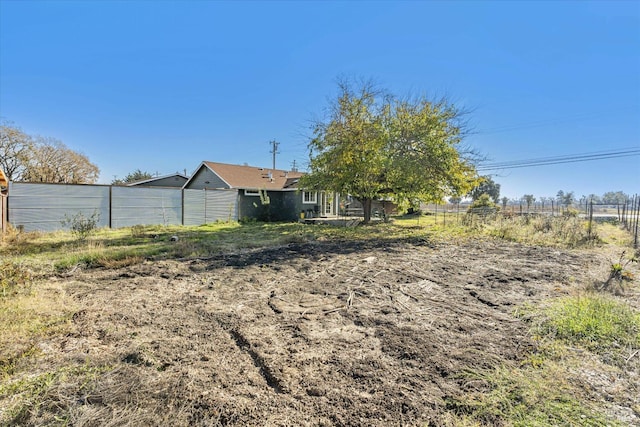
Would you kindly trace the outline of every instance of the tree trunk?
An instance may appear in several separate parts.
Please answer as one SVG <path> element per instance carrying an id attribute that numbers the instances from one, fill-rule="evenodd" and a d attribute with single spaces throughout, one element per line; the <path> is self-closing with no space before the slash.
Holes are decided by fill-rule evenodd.
<path id="1" fill-rule="evenodd" d="M 372 199 L 368 198 L 364 198 L 366 199 L 361 199 L 360 202 L 362 204 L 363 210 L 364 219 L 363 223 L 365 224 L 369 224 L 371 219 Z"/>

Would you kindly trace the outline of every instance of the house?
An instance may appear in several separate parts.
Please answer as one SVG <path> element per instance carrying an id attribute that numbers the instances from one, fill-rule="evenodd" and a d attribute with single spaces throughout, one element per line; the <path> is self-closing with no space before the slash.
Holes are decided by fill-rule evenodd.
<path id="1" fill-rule="evenodd" d="M 183 188 L 191 190 L 196 189 L 204 190 L 227 189 L 233 189 L 238 191 L 238 219 L 253 219 L 274 221 L 295 220 L 302 216 L 336 216 L 338 212 L 338 194 L 327 192 L 310 192 L 298 189 L 298 182 L 303 173 L 296 171 L 289 171 L 243 165 L 236 165 L 204 161 L 200 165 L 185 184 Z"/>
<path id="2" fill-rule="evenodd" d="M 176 174 L 172 174 L 161 176 L 151 178 L 126 184 L 128 186 L 160 187 L 173 187 L 182 188 L 188 180 L 188 176 L 178 173 L 174 173 Z"/>

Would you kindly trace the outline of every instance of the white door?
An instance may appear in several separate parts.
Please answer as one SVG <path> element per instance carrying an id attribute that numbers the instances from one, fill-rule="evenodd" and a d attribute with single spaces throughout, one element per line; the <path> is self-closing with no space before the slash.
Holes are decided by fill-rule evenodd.
<path id="1" fill-rule="evenodd" d="M 333 192 L 321 192 L 321 201 L 320 208 L 321 216 L 337 216 L 337 194 Z"/>

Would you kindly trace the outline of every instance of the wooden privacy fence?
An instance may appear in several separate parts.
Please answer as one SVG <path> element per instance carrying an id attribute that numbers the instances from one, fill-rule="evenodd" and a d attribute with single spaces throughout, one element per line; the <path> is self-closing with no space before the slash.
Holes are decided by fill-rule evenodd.
<path id="1" fill-rule="evenodd" d="M 53 231 L 69 228 L 62 225 L 64 220 L 81 213 L 85 218 L 98 214 L 97 226 L 115 228 L 137 225 L 198 225 L 221 220 L 238 220 L 238 194 L 236 190 L 193 190 L 174 188 L 130 187 L 99 185 L 56 184 L 34 183 L 10 183 L 6 218 L 12 226 L 27 231 Z"/>

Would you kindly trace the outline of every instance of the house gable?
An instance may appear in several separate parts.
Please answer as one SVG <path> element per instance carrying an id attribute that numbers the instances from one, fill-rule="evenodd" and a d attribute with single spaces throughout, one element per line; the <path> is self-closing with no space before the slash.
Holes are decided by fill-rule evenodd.
<path id="1" fill-rule="evenodd" d="M 188 181 L 188 177 L 178 173 L 173 174 L 162 176 L 152 178 L 127 184 L 127 186 L 134 186 L 157 187 L 182 187 Z"/>
<path id="2" fill-rule="evenodd" d="M 188 189 L 228 189 L 233 188 L 219 176 L 203 162 L 191 177 L 185 184 L 183 188 Z"/>

